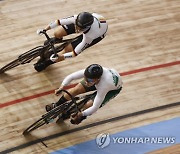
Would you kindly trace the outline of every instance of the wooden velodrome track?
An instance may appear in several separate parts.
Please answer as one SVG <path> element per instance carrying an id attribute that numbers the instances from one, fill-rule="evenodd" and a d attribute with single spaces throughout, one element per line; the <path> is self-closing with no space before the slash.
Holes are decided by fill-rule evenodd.
<path id="1" fill-rule="evenodd" d="M 97 45 L 87 50 L 77 57 L 54 65 L 50 67 L 45 71 L 41 73 L 37 73 L 33 68 L 32 63 L 15 68 L 0 76 L 0 151 L 2 151 L 48 136 L 77 128 L 115 117 L 155 107 L 166 105 L 180 101 L 180 12 L 180 0 L 72 0 L 17 0 L 2 0 L 0 3 L 0 68 L 8 62 L 12 60 L 22 53 L 34 47 L 43 43 L 45 37 L 36 35 L 36 29 L 45 27 L 50 21 L 78 13 L 84 11 L 97 12 L 104 15 L 108 21 L 109 27 L 107 37 Z M 120 95 L 81 124 L 77 126 L 71 125 L 69 121 L 66 121 L 60 125 L 53 123 L 34 131 L 31 136 L 25 138 L 22 134 L 23 130 L 43 114 L 45 105 L 57 100 L 59 98 L 53 95 L 53 90 L 57 88 L 66 75 L 85 67 L 92 63 L 98 63 L 106 67 L 114 68 L 119 71 L 122 75 L 124 86 L 123 90 Z M 47 153 L 95 138 L 99 133 L 106 132 L 113 133 L 180 116 L 180 106 L 177 106 L 136 116 L 132 116 L 128 118 L 87 128 L 44 141 L 48 147 L 46 147 L 40 142 L 15 151 L 12 153 Z M 177 150 L 178 146 L 172 146 L 169 151 Z M 162 153 L 168 153 L 169 148 L 162 149 Z M 53 30 L 48 33 L 52 36 Z"/>

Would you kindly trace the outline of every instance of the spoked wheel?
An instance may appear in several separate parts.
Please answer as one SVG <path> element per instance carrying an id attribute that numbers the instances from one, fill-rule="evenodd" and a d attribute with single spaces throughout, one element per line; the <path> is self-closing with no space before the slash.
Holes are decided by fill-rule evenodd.
<path id="1" fill-rule="evenodd" d="M 62 104 L 62 105 L 55 108 L 43 115 L 42 116 L 42 117 L 27 128 L 23 133 L 23 135 L 26 135 L 32 131 L 42 126 L 51 122 L 59 115 L 62 115 L 60 114 L 64 111 L 65 107 L 66 109 L 68 105 L 69 104 L 66 103 Z"/>
<path id="2" fill-rule="evenodd" d="M 67 110 L 74 102 L 75 104 L 75 101 L 71 94 L 65 90 L 61 90 L 66 93 L 71 97 L 72 101 L 63 103 L 64 104 L 60 105 L 46 113 L 47 114 L 42 115 L 42 117 L 27 128 L 23 133 L 23 135 L 27 135 L 28 134 L 32 131 L 44 125 L 49 123 L 54 120 L 57 116 L 62 115 L 63 111 Z"/>
<path id="3" fill-rule="evenodd" d="M 5 72 L 15 67 L 16 67 L 21 64 L 19 61 L 19 59 L 17 59 L 13 61 L 6 65 L 0 69 L 0 74 Z"/>
<path id="4" fill-rule="evenodd" d="M 5 72 L 13 68 L 19 66 L 17 65 L 22 65 L 28 63 L 29 63 L 34 59 L 39 56 L 40 56 L 40 55 L 45 48 L 44 46 L 39 46 L 37 47 L 32 49 L 19 56 L 19 57 L 11 62 L 0 69 L 0 74 Z"/>
<path id="5" fill-rule="evenodd" d="M 46 122 L 43 117 L 41 118 L 28 127 L 23 133 L 23 135 L 26 135 L 30 132 L 44 125 L 45 123 L 46 125 Z"/>

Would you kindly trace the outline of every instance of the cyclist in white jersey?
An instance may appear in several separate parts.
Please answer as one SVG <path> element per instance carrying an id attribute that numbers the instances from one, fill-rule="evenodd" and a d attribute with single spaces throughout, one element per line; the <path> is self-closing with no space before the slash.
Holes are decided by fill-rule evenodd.
<path id="1" fill-rule="evenodd" d="M 121 77 L 117 71 L 113 69 L 102 67 L 98 64 L 93 64 L 89 66 L 84 70 L 81 70 L 71 74 L 66 77 L 63 81 L 59 89 L 55 90 L 55 94 L 58 95 L 58 92 L 66 86 L 73 80 L 84 78 L 80 83 L 75 86 L 75 87 L 68 90 L 71 94 L 71 95 L 75 96 L 79 94 L 85 93 L 89 91 L 93 91 L 95 90 L 97 91 L 96 96 L 86 103 L 84 107 L 83 106 L 83 111 L 78 113 L 75 117 L 71 118 L 71 123 L 76 124 L 78 124 L 88 116 L 89 116 L 96 112 L 99 108 L 103 106 L 111 99 L 118 95 L 122 88 L 122 81 Z M 47 105 L 46 106 L 46 111 L 49 111 L 55 107 L 62 104 L 63 103 L 70 99 L 68 95 L 64 94 L 59 100 L 58 102 Z"/>
<path id="2" fill-rule="evenodd" d="M 65 36 L 75 33 L 81 33 L 81 35 L 79 35 L 78 39 L 67 46 L 64 50 L 60 52 L 58 56 L 52 55 L 51 54 L 50 60 L 44 61 L 39 60 L 34 66 L 35 69 L 39 72 L 43 70 L 50 65 L 57 62 L 65 60 L 65 59 L 75 57 L 87 48 L 99 42 L 100 41 L 104 38 L 108 28 L 108 26 L 105 19 L 102 15 L 96 13 L 82 12 L 77 15 L 72 16 L 65 18 L 56 20 L 50 23 L 44 30 L 47 31 L 49 30 L 57 27 L 57 31 L 55 31 L 54 35 L 56 37 L 51 39 L 55 42 L 53 43 L 58 43 L 58 40 L 63 38 Z M 38 30 L 37 32 L 39 35 L 42 30 Z"/>

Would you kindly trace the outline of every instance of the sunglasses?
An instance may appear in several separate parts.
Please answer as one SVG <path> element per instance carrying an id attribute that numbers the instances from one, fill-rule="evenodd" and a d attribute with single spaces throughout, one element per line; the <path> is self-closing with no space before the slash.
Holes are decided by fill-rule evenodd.
<path id="1" fill-rule="evenodd" d="M 93 83 L 94 81 L 94 79 L 86 78 L 86 81 L 89 83 Z"/>

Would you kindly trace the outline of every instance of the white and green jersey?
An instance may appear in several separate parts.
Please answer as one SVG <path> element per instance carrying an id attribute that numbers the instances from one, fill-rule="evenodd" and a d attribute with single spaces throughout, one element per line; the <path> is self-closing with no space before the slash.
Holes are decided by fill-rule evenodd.
<path id="1" fill-rule="evenodd" d="M 101 77 L 99 82 L 95 86 L 97 90 L 97 94 L 95 98 L 92 106 L 84 111 L 83 110 L 83 115 L 86 116 L 88 116 L 92 114 L 97 111 L 99 107 L 100 107 L 102 103 L 105 98 L 106 95 L 109 91 L 116 90 L 120 89 L 122 86 L 122 81 L 121 77 L 117 71 L 113 69 L 110 69 L 103 67 L 103 73 Z M 63 80 L 62 85 L 65 86 L 69 84 L 72 80 L 79 79 L 84 77 L 84 71 L 86 70 L 82 70 L 75 72 L 69 75 Z"/>

